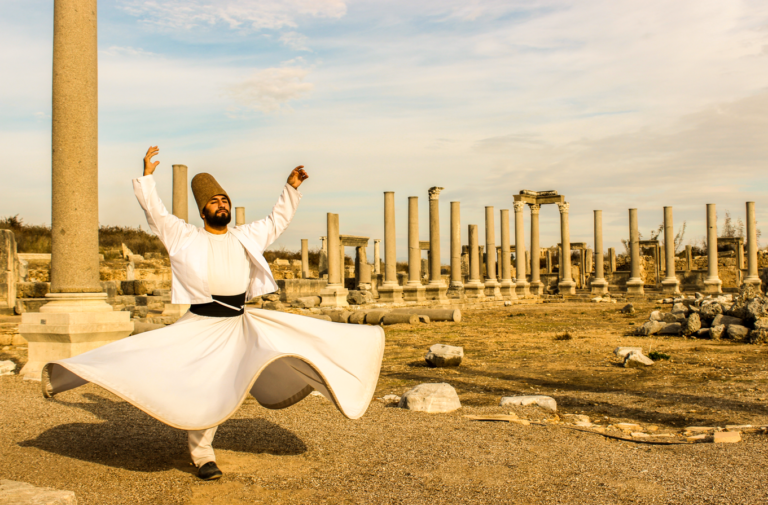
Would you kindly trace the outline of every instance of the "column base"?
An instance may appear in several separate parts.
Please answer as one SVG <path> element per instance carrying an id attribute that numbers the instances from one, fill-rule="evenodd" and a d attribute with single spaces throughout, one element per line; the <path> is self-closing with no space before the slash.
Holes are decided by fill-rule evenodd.
<path id="1" fill-rule="evenodd" d="M 514 283 L 510 280 L 502 280 L 500 284 L 500 289 L 501 295 L 504 300 L 516 300 L 517 296 L 515 291 L 515 287 Z"/>
<path id="2" fill-rule="evenodd" d="M 662 288 L 662 292 L 670 294 L 680 294 L 679 286 L 679 282 L 676 278 L 674 279 L 665 279 L 661 281 Z"/>
<path id="3" fill-rule="evenodd" d="M 518 298 L 525 298 L 530 296 L 530 284 L 526 281 L 521 280 L 515 283 L 515 291 Z"/>
<path id="4" fill-rule="evenodd" d="M 704 282 L 705 288 L 704 292 L 712 294 L 717 293 L 722 293 L 722 282 L 718 277 L 713 279 L 705 279 Z"/>
<path id="5" fill-rule="evenodd" d="M 760 287 L 762 283 L 761 279 L 757 276 L 748 276 L 743 280 L 743 284 L 751 284 Z"/>
<path id="6" fill-rule="evenodd" d="M 393 283 L 394 284 L 384 284 L 378 288 L 379 298 L 379 302 L 390 303 L 403 303 L 403 287 L 397 284 Z"/>
<path id="7" fill-rule="evenodd" d="M 448 288 L 444 283 L 430 283 L 425 287 L 426 293 L 426 299 L 431 301 L 435 301 L 441 304 L 448 304 L 449 300 L 447 296 L 447 292 Z"/>
<path id="8" fill-rule="evenodd" d="M 426 300 L 426 289 L 424 285 L 419 283 L 417 284 L 406 284 L 403 288 L 403 299 L 406 301 L 418 302 L 422 302 Z"/>
<path id="9" fill-rule="evenodd" d="M 447 297 L 451 299 L 462 299 L 464 296 L 464 284 L 461 282 L 451 282 L 448 289 L 447 293 Z"/>
<path id="10" fill-rule="evenodd" d="M 608 288 L 609 284 L 604 278 L 602 279 L 597 279 L 593 280 L 590 284 L 591 288 L 591 293 L 597 295 L 608 294 L 609 290 Z"/>
<path id="11" fill-rule="evenodd" d="M 576 291 L 576 285 L 575 281 L 571 280 L 561 280 L 558 284 L 559 292 L 564 295 L 566 294 L 571 295 L 575 295 Z"/>
<path id="12" fill-rule="evenodd" d="M 52 301 L 40 308 L 40 312 L 28 312 L 23 314 L 19 332 L 28 342 L 29 360 L 19 373 L 27 380 L 40 381 L 42 369 L 46 363 L 75 356 L 129 336 L 134 331 L 134 326 L 130 319 L 130 313 L 126 311 L 115 312 L 106 302 L 106 293 L 53 293 L 45 296 Z"/>
<path id="13" fill-rule="evenodd" d="M 340 284 L 329 284 L 320 291 L 319 295 L 321 298 L 321 302 L 320 307 L 348 307 L 347 296 L 349 291 Z M 378 291 L 381 292 L 381 287 Z"/>
<path id="14" fill-rule="evenodd" d="M 542 282 L 540 281 L 531 281 L 529 285 L 529 291 L 531 295 L 539 297 L 543 294 L 544 290 L 544 286 Z"/>
<path id="15" fill-rule="evenodd" d="M 639 278 L 631 278 L 626 282 L 627 294 L 644 295 L 644 282 Z"/>
<path id="16" fill-rule="evenodd" d="M 485 291 L 486 299 L 503 300 L 502 296 L 499 283 L 496 279 L 485 281 Z"/>
<path id="17" fill-rule="evenodd" d="M 464 285 L 464 295 L 465 299 L 478 300 L 485 300 L 485 287 L 483 283 L 477 282 L 470 282 Z"/>

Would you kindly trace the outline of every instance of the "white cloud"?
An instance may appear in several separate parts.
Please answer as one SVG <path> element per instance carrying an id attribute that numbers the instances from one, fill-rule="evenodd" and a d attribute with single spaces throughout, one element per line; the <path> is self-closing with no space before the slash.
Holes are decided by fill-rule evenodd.
<path id="1" fill-rule="evenodd" d="M 292 49 L 299 51 L 311 51 L 308 46 L 308 38 L 300 33 L 293 31 L 289 32 L 286 32 L 281 35 L 279 40 L 286 46 Z"/>
<path id="2" fill-rule="evenodd" d="M 229 95 L 242 105 L 265 112 L 274 112 L 280 110 L 282 106 L 291 100 L 302 98 L 311 92 L 315 86 L 311 83 L 304 82 L 304 78 L 308 75 L 309 70 L 295 67 L 283 67 L 281 68 L 270 68 L 256 71 L 247 79 L 229 88 Z"/>
<path id="3" fill-rule="evenodd" d="M 145 23 L 173 29 L 190 29 L 204 25 L 214 25 L 223 22 L 231 28 L 239 28 L 248 27 L 254 30 L 269 29 L 277 29 L 296 26 L 296 18 L 300 16 L 335 18 L 343 16 L 346 12 L 346 4 L 344 0 L 129 0 L 121 7 L 127 12 L 139 18 Z"/>

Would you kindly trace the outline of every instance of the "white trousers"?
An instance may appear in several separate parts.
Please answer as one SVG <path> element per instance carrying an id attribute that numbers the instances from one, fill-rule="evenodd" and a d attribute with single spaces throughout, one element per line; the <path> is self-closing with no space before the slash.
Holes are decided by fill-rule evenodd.
<path id="1" fill-rule="evenodd" d="M 188 431 L 188 441 L 191 457 L 196 467 L 200 467 L 209 462 L 215 462 L 216 460 L 212 444 L 213 439 L 217 430 L 217 426 L 209 429 Z"/>

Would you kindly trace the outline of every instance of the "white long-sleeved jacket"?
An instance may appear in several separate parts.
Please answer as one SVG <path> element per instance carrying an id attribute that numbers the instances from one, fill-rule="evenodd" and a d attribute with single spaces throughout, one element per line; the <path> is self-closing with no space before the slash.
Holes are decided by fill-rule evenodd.
<path id="1" fill-rule="evenodd" d="M 146 215 L 149 226 L 165 246 L 169 253 L 172 273 L 172 302 L 179 304 L 196 304 L 213 302 L 208 283 L 208 243 L 204 229 L 187 223 L 168 212 L 158 195 L 156 189 L 156 182 L 151 174 L 133 180 L 135 194 Z M 244 225 L 234 227 L 229 230 L 242 244 L 247 252 L 251 266 L 249 284 L 246 299 L 276 291 L 277 286 L 268 264 L 263 255 L 263 251 L 278 238 L 291 222 L 302 194 L 287 183 L 280 197 L 267 218 Z"/>

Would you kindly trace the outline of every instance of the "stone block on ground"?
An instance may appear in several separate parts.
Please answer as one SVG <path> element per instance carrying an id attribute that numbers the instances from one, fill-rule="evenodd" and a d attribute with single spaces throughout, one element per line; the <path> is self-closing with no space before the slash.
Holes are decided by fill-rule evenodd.
<path id="1" fill-rule="evenodd" d="M 710 338 L 714 340 L 718 340 L 722 338 L 724 335 L 726 327 L 723 325 L 719 325 L 715 326 L 710 327 Z"/>
<path id="2" fill-rule="evenodd" d="M 459 366 L 463 358 L 464 354 L 462 347 L 452 346 L 440 344 L 434 344 L 429 348 L 429 352 L 426 354 L 425 359 L 427 363 L 430 367 L 444 367 Z"/>
<path id="3" fill-rule="evenodd" d="M 682 323 L 686 320 L 685 315 L 681 313 L 666 313 L 663 317 L 662 321 L 668 324 L 678 323 Z"/>
<path id="4" fill-rule="evenodd" d="M 366 315 L 368 311 L 360 310 L 354 312 L 349 316 L 348 321 L 349 324 L 365 324 Z"/>
<path id="5" fill-rule="evenodd" d="M 666 325 L 657 333 L 660 335 L 680 335 L 682 332 L 682 327 L 681 323 L 671 323 Z"/>
<path id="6" fill-rule="evenodd" d="M 731 325 L 743 325 L 744 323 L 742 319 L 730 316 L 719 314 L 714 318 L 712 322 L 712 326 L 723 325 L 727 327 Z"/>
<path id="7" fill-rule="evenodd" d="M 287 307 L 281 302 L 277 301 L 268 301 L 263 304 L 263 309 L 270 310 L 283 310 Z"/>
<path id="8" fill-rule="evenodd" d="M 682 303 L 679 302 L 674 304 L 672 308 L 671 313 L 676 314 L 681 313 L 679 314 L 687 315 L 689 311 L 688 307 Z"/>
<path id="9" fill-rule="evenodd" d="M 642 368 L 647 366 L 651 366 L 655 363 L 651 359 L 647 357 L 640 352 L 635 352 L 630 353 L 626 356 L 623 364 L 625 368 Z"/>
<path id="10" fill-rule="evenodd" d="M 262 295 L 262 299 L 266 302 L 279 302 L 280 300 L 280 295 L 276 293 L 269 293 L 271 294 Z"/>
<path id="11" fill-rule="evenodd" d="M 701 329 L 697 331 L 694 335 L 696 338 L 701 339 L 712 339 L 711 335 L 710 330 L 709 328 L 701 328 Z"/>
<path id="12" fill-rule="evenodd" d="M 298 298 L 291 304 L 295 307 L 300 308 L 311 308 L 319 306 L 321 302 L 321 298 L 318 296 L 311 296 Z"/>
<path id="13" fill-rule="evenodd" d="M 623 314 L 634 314 L 635 310 L 633 304 L 630 303 L 626 305 L 619 311 Z"/>
<path id="14" fill-rule="evenodd" d="M 702 303 L 700 310 L 700 316 L 704 319 L 711 321 L 718 315 L 723 313 L 722 307 L 719 303 L 711 302 L 707 304 Z"/>
<path id="15" fill-rule="evenodd" d="M 548 396 L 538 395 L 532 395 L 526 396 L 503 397 L 500 402 L 499 406 L 503 407 L 510 406 L 521 406 L 536 405 L 542 408 L 553 412 L 557 412 L 557 404 L 554 398 Z"/>
<path id="16" fill-rule="evenodd" d="M 419 324 L 419 316 L 415 314 L 387 314 L 381 319 L 381 324 L 385 325 L 400 324 Z"/>
<path id="17" fill-rule="evenodd" d="M 365 319 L 365 323 L 371 325 L 380 325 L 382 320 L 391 311 L 387 310 L 372 310 L 367 312 Z"/>
<path id="18" fill-rule="evenodd" d="M 446 383 L 428 383 L 418 385 L 404 394 L 401 398 L 398 405 L 400 408 L 431 413 L 439 413 L 450 412 L 459 409 L 461 406 L 458 396 L 454 388 Z"/>
<path id="19" fill-rule="evenodd" d="M 643 325 L 637 328 L 636 333 L 639 336 L 648 336 L 657 334 L 660 331 L 668 324 L 660 321 L 646 321 Z"/>
<path id="20" fill-rule="evenodd" d="M 688 317 L 683 325 L 683 335 L 691 335 L 697 333 L 701 328 L 701 321 L 699 315 L 696 313 L 691 313 Z"/>
<path id="21" fill-rule="evenodd" d="M 726 331 L 728 338 L 737 341 L 742 341 L 746 340 L 749 333 L 749 329 L 744 326 L 739 325 L 735 324 L 727 325 L 727 329 Z"/>
<path id="22" fill-rule="evenodd" d="M 9 360 L 0 361 L 0 376 L 7 375 L 13 375 L 16 368 L 16 364 Z"/>
<path id="23" fill-rule="evenodd" d="M 663 321 L 664 313 L 658 310 L 653 310 L 655 311 L 652 311 L 649 317 L 650 322 L 651 321 Z"/>
<path id="24" fill-rule="evenodd" d="M 714 433 L 714 443 L 737 443 L 741 441 L 741 433 L 737 431 L 729 432 L 718 432 Z"/>
<path id="25" fill-rule="evenodd" d="M 372 295 L 369 291 L 354 290 L 348 292 L 347 298 L 347 302 L 351 305 L 362 305 L 372 303 L 373 299 Z"/>
<path id="26" fill-rule="evenodd" d="M 432 322 L 438 322 L 442 321 L 451 322 L 461 322 L 461 309 L 441 309 L 419 308 L 403 308 L 401 309 L 396 309 L 392 310 L 392 313 L 409 313 L 428 316 Z"/>
<path id="27" fill-rule="evenodd" d="M 618 357 L 624 359 L 630 352 L 638 352 L 642 353 L 642 348 L 638 347 L 618 347 L 614 350 L 614 354 Z"/>
<path id="28" fill-rule="evenodd" d="M 49 488 L 37 487 L 27 483 L 8 480 L 0 480 L 0 504 L 5 505 L 76 505 L 77 501 L 74 492 Z"/>

